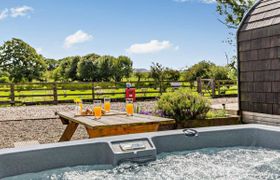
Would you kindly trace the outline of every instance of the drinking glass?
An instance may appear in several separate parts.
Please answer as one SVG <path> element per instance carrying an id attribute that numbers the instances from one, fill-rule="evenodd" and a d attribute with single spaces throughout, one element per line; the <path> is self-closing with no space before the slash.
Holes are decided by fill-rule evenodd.
<path id="1" fill-rule="evenodd" d="M 76 113 L 77 115 L 81 115 L 83 110 L 83 103 L 81 99 L 75 99 L 74 101 L 76 104 Z"/>
<path id="2" fill-rule="evenodd" d="M 133 99 L 131 98 L 127 98 L 126 101 L 126 112 L 128 116 L 132 116 L 134 112 Z"/>
<path id="3" fill-rule="evenodd" d="M 93 107 L 94 114 L 96 119 L 100 119 L 102 115 L 102 113 L 101 100 L 94 100 L 94 109 Z"/>
<path id="4" fill-rule="evenodd" d="M 111 108 L 110 104 L 111 100 L 110 98 L 104 98 L 104 106 L 105 112 L 110 112 L 110 108 Z"/>

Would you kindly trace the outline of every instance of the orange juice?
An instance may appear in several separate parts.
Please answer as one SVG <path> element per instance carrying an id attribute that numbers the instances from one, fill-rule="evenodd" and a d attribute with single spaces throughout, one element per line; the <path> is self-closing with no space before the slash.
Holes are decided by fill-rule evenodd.
<path id="1" fill-rule="evenodd" d="M 127 115 L 131 116 L 132 114 L 133 116 L 134 108 L 132 102 L 131 104 L 129 103 L 127 104 L 126 105 L 126 109 Z"/>
<path id="2" fill-rule="evenodd" d="M 100 119 L 102 115 L 102 110 L 100 109 L 103 109 L 99 106 L 95 106 L 97 107 L 94 107 L 94 111 L 95 117 L 96 119 Z"/>
<path id="3" fill-rule="evenodd" d="M 83 105 L 80 101 L 79 103 L 79 113 L 82 114 L 83 109 Z"/>
<path id="4" fill-rule="evenodd" d="M 106 112 L 110 112 L 110 102 L 105 102 L 104 104 L 104 108 Z"/>

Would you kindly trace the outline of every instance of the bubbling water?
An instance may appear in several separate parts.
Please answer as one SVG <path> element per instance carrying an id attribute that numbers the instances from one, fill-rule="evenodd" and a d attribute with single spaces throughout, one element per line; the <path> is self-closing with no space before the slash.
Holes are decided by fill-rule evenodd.
<path id="1" fill-rule="evenodd" d="M 223 179 L 231 180 L 246 179 L 280 179 L 280 151 L 268 149 L 260 148 L 235 147 L 233 148 L 208 148 L 199 150 L 168 153 L 164 153 L 159 155 L 157 160 L 144 164 L 125 163 L 115 168 L 103 169 L 99 169 L 95 166 L 80 166 L 69 168 L 56 169 L 37 173 L 28 174 L 12 177 L 6 179 L 36 179 L 67 180 L 87 180 L 91 179 L 102 180 L 106 179 L 119 180 L 132 180 L 152 179 L 156 180 L 163 179 Z"/>

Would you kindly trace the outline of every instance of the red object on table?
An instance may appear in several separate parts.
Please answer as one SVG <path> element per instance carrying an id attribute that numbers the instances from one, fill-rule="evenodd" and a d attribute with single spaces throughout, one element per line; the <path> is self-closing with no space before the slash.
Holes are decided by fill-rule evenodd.
<path id="1" fill-rule="evenodd" d="M 135 103 L 136 100 L 136 89 L 134 88 L 126 88 L 126 98 L 132 98 Z"/>

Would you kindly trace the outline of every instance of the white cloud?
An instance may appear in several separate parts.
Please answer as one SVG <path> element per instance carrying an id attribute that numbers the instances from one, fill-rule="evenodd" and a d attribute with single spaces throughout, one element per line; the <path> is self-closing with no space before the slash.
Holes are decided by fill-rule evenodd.
<path id="1" fill-rule="evenodd" d="M 82 31 L 83 30 L 78 30 L 77 32 L 73 34 L 66 37 L 65 39 L 64 46 L 65 48 L 69 48 L 73 46 L 75 44 L 81 43 L 89 41 L 93 39 L 93 36 Z"/>
<path id="2" fill-rule="evenodd" d="M 207 4 L 216 3 L 216 0 L 175 0 L 173 1 L 181 3 L 188 2 L 198 2 Z"/>
<path id="3" fill-rule="evenodd" d="M 12 8 L 10 10 L 11 17 L 26 16 L 28 13 L 33 11 L 33 8 L 28 6 L 24 6 L 26 5 L 23 6 Z"/>
<path id="4" fill-rule="evenodd" d="M 29 15 L 27 14 L 33 11 L 33 8 L 28 6 L 24 6 L 26 5 L 18 7 L 7 9 L 6 7 L 4 10 L 0 11 L 0 20 L 2 20 L 8 17 L 12 17 L 15 18 L 17 17 Z"/>
<path id="5" fill-rule="evenodd" d="M 125 50 L 129 53 L 140 54 L 152 53 L 161 51 L 173 47 L 173 46 L 169 41 L 165 41 L 151 40 L 150 42 L 144 43 L 133 44 L 127 49 Z"/>
<path id="6" fill-rule="evenodd" d="M 8 14 L 9 10 L 7 8 L 2 11 L 0 11 L 0 20 L 2 20 L 8 17 Z"/>

